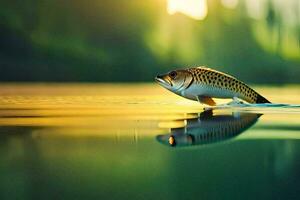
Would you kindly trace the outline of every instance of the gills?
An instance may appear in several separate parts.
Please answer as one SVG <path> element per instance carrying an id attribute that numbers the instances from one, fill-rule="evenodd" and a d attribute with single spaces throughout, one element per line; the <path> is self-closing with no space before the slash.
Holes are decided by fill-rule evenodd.
<path id="1" fill-rule="evenodd" d="M 166 74 L 157 76 L 156 79 L 162 86 L 171 91 L 179 95 L 192 100 L 196 100 L 202 103 L 210 105 L 215 105 L 213 98 L 239 98 L 247 102 L 252 103 L 271 103 L 269 101 L 247 85 L 241 81 L 229 75 L 209 68 L 203 67 L 197 67 L 195 68 L 190 68 L 182 70 L 177 70 L 170 72 Z"/>

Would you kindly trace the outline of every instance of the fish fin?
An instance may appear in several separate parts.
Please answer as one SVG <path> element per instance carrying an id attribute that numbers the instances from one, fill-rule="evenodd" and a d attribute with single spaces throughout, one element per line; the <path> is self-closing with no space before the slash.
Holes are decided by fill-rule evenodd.
<path id="1" fill-rule="evenodd" d="M 211 97 L 199 95 L 198 97 L 197 95 L 197 100 L 201 103 L 206 104 L 211 106 L 215 106 L 217 104 L 215 102 Z"/>
<path id="2" fill-rule="evenodd" d="M 199 117 L 201 120 L 206 119 L 211 119 L 213 115 L 213 111 L 211 108 L 210 110 L 206 110 L 202 112 L 201 112 Z"/>

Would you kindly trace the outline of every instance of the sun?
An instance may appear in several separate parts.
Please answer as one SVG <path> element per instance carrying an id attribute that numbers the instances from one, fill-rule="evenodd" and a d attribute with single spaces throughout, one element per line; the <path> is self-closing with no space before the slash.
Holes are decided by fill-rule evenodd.
<path id="1" fill-rule="evenodd" d="M 167 10 L 170 15 L 174 14 L 177 12 L 183 13 L 184 14 L 194 19 L 199 20 L 203 20 L 207 15 L 207 0 L 167 0 Z"/>

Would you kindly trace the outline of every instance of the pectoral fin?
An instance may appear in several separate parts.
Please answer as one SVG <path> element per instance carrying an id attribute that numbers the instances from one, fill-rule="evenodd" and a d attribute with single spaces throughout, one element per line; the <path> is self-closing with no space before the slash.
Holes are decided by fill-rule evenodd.
<path id="1" fill-rule="evenodd" d="M 197 100 L 201 103 L 206 104 L 211 106 L 215 106 L 216 104 L 214 100 L 210 97 L 204 96 L 199 95 L 198 97 L 197 95 Z"/>

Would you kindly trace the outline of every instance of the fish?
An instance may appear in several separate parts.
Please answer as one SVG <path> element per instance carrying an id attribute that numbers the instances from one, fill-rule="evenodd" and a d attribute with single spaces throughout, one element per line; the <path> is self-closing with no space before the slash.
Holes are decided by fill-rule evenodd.
<path id="1" fill-rule="evenodd" d="M 207 145 L 221 142 L 232 139 L 240 134 L 252 126 L 257 122 L 259 118 L 263 114 L 251 113 L 247 113 L 235 112 L 231 114 L 214 114 L 212 110 L 207 110 L 201 113 L 200 112 L 200 117 L 192 119 L 187 119 L 185 127 L 179 128 L 171 128 L 171 133 L 156 136 L 156 140 L 161 143 L 173 147 L 184 147 L 198 145 Z"/>
<path id="2" fill-rule="evenodd" d="M 212 99 L 214 98 L 228 99 L 229 98 L 236 99 L 240 99 L 245 101 L 249 103 L 261 104 L 262 103 L 271 103 L 271 102 L 243 82 L 230 75 L 204 66 L 199 67 L 190 68 L 184 69 L 180 69 L 171 71 L 165 74 L 158 75 L 154 78 L 158 84 L 172 92 L 178 95 L 186 98 L 192 100 L 211 106 L 215 106 L 216 102 Z"/>

